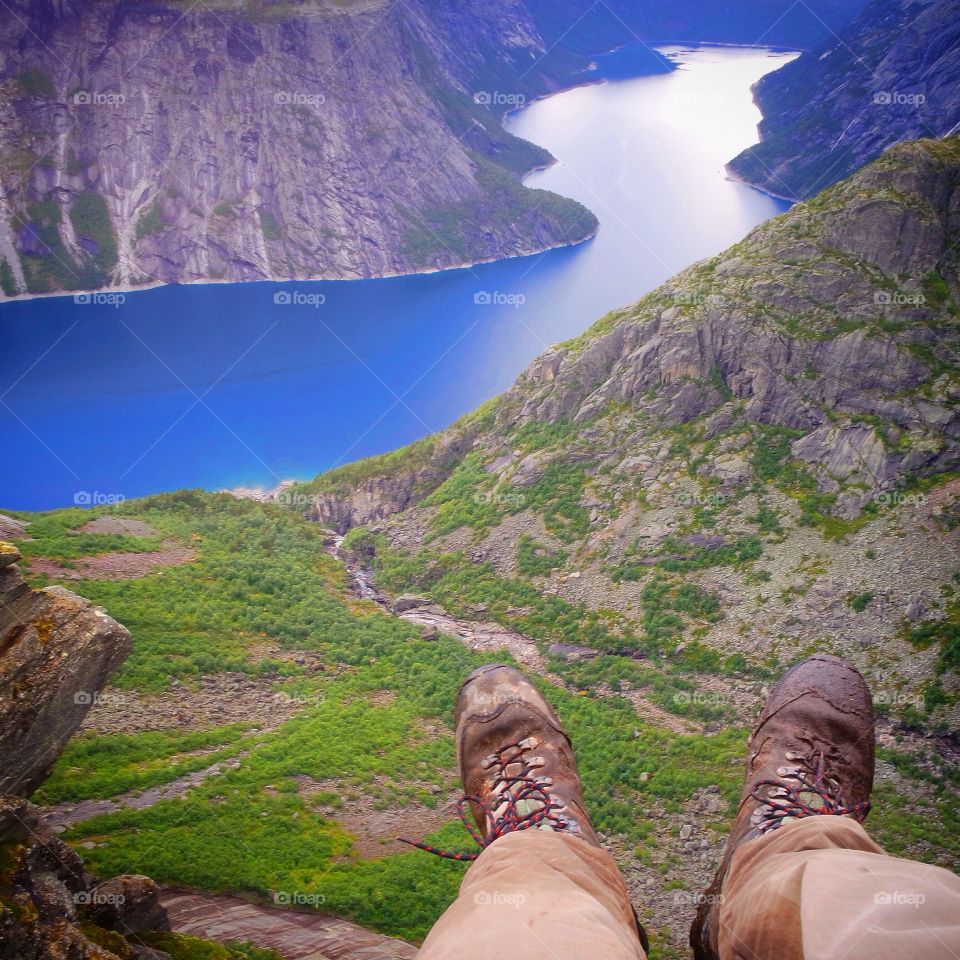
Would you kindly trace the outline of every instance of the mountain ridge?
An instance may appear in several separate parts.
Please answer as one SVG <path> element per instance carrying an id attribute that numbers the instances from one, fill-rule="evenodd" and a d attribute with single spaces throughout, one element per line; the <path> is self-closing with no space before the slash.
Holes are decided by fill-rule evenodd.
<path id="1" fill-rule="evenodd" d="M 759 124 L 760 142 L 729 162 L 728 169 L 734 176 L 771 194 L 791 200 L 808 198 L 872 160 L 894 143 L 921 137 L 942 137 L 955 130 L 960 120 L 960 5 L 956 0 L 874 0 L 837 35 L 754 84 L 754 98 L 764 117 Z"/>
<path id="2" fill-rule="evenodd" d="M 957 305 L 956 199 L 960 175 L 960 138 L 900 145 L 849 179 L 758 228 L 728 251 L 688 269 L 634 305 L 606 316 L 584 335 L 537 357 L 508 392 L 448 430 L 380 459 L 355 464 L 286 490 L 280 500 L 308 507 L 310 517 L 356 538 L 392 589 L 423 592 L 425 584 L 441 583 L 455 556 L 490 565 L 491 576 L 512 577 L 523 567 L 543 572 L 542 587 L 631 619 L 642 608 L 636 591 L 666 571 L 693 579 L 696 588 L 714 592 L 731 567 L 727 593 L 732 598 L 750 591 L 750 572 L 768 553 L 796 566 L 775 579 L 788 598 L 795 586 L 804 596 L 813 582 L 791 544 L 822 545 L 835 557 L 818 578 L 833 582 L 829 595 L 875 595 L 875 576 L 897 556 L 892 544 L 880 548 L 900 513 L 919 526 L 913 562 L 928 580 L 900 573 L 884 587 L 885 604 L 925 616 L 936 609 L 935 583 L 947 588 L 957 545 L 950 522 L 960 450 Z M 786 602 L 776 622 L 780 644 L 799 653 L 823 631 L 816 619 L 797 624 Z M 719 624 L 701 642 L 728 655 L 758 653 Z M 929 694 L 938 722 L 958 723 L 957 697 Z M 843 652 L 857 648 L 866 619 L 840 617 L 850 634 Z M 894 616 L 881 631 L 906 671 Z M 853 544 L 871 540 L 874 561 L 853 560 Z M 951 544 L 941 562 L 927 553 L 940 535 Z M 928 683 L 913 665 L 911 684 Z M 573 568 L 576 578 L 565 582 L 560 571 Z"/>

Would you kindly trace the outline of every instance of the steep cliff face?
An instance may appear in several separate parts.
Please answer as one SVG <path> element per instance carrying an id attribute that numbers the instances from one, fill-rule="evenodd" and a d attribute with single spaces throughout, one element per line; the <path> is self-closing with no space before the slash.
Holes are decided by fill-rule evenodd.
<path id="1" fill-rule="evenodd" d="M 808 198 L 877 157 L 888 146 L 908 139 L 945 136 L 960 124 L 960 3 L 950 0 L 874 0 L 838 35 L 756 83 L 755 99 L 762 112 L 761 143 L 743 152 L 728 165 L 731 172 L 771 193 L 791 199 Z"/>
<path id="2" fill-rule="evenodd" d="M 957 329 L 960 138 L 898 145 L 858 174 L 759 228 L 731 249 L 686 271 L 629 308 L 609 314 L 583 336 L 542 354 L 504 396 L 441 435 L 395 455 L 345 468 L 288 493 L 310 499 L 315 519 L 341 528 L 364 522 L 401 554 L 379 564 L 392 588 L 425 592 L 450 604 L 458 594 L 446 584 L 461 573 L 490 617 L 524 633 L 529 602 L 516 583 L 592 608 L 602 619 L 615 610 L 625 624 L 602 652 L 663 652 L 663 598 L 679 590 L 677 611 L 705 604 L 708 625 L 680 644 L 758 660 L 775 655 L 785 662 L 814 644 L 854 657 L 881 684 L 902 669 L 915 703 L 925 703 L 937 722 L 960 725 L 960 690 L 952 641 L 960 615 L 951 578 L 960 566 L 957 517 L 960 512 L 960 333 Z"/>
<path id="3" fill-rule="evenodd" d="M 597 227 L 595 217 L 574 201 L 520 187 L 519 173 L 549 160 L 548 154 L 503 132 L 499 117 L 509 107 L 589 76 L 587 51 L 649 35 L 657 39 L 697 34 L 696 3 L 664 15 L 651 6 L 622 3 L 598 19 L 592 5 L 576 0 L 558 6 L 511 0 L 496 4 L 369 0 L 274 3 L 248 0 L 193 6 L 183 3 L 57 3 L 17 0 L 0 26 L 0 104 L 0 285 L 7 294 L 207 279 L 358 278 L 430 269 L 532 252 L 588 238 Z M 816 7 L 797 25 L 784 0 L 759 6 L 736 4 L 702 26 L 708 39 L 785 42 L 785 29 L 801 40 L 852 11 L 854 3 Z M 671 64 L 655 54 L 655 65 L 668 70 Z"/>
<path id="4" fill-rule="evenodd" d="M 844 486 L 843 508 L 854 513 L 880 491 L 892 488 L 906 472 L 951 470 L 960 460 L 960 415 L 957 410 L 956 248 L 960 139 L 904 144 L 821 196 L 760 227 L 728 251 L 692 267 L 629 308 L 608 315 L 582 337 L 542 354 L 484 416 L 471 416 L 429 444 L 393 460 L 401 469 L 347 467 L 301 489 L 325 495 L 317 518 L 337 522 L 354 513 L 360 522 L 404 506 L 417 490 L 421 496 L 463 460 L 450 452 L 479 446 L 504 453 L 492 473 L 507 479 L 525 462 L 508 450 L 514 432 L 568 422 L 576 434 L 596 438 L 591 459 L 613 465 L 618 450 L 634 459 L 641 447 L 661 444 L 663 433 L 698 421 L 708 438 L 749 423 L 795 432 L 791 450 L 818 474 L 821 490 L 837 493 Z M 613 437 L 601 426 L 611 410 L 620 410 L 634 428 L 606 450 Z M 364 473 L 347 492 L 353 506 L 332 506 L 346 479 Z M 662 457 L 651 450 L 651 477 L 662 470 Z M 393 492 L 376 506 L 376 489 L 389 489 Z"/>
<path id="5" fill-rule="evenodd" d="M 465 7 L 458 16 L 432 16 L 429 4 L 319 4 L 301 16 L 286 8 L 184 8 L 179 5 L 87 4 L 38 18 L 46 29 L 40 41 L 15 18 L 5 22 L 7 57 L 3 95 L 10 113 L 3 134 L 5 288 L 35 291 L 196 279 L 355 278 L 433 268 L 530 252 L 587 238 L 596 228 L 595 218 L 575 202 L 520 187 L 517 173 L 549 159 L 543 151 L 504 134 L 497 119 L 506 99 L 549 89 L 550 80 L 535 64 L 545 46 L 520 4 L 507 4 L 503 17 L 489 19 Z M 529 75 L 521 90 L 497 80 L 520 76 L 521 61 Z"/>

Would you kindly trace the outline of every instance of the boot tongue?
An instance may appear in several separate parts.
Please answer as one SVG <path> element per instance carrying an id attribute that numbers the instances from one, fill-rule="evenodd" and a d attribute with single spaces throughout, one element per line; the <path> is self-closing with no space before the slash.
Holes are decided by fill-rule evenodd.
<path id="1" fill-rule="evenodd" d="M 544 807 L 544 803 L 535 799 L 525 799 L 517 802 L 516 807 L 519 817 L 526 817 L 536 813 Z"/>
<path id="2" fill-rule="evenodd" d="M 825 804 L 824 799 L 820 794 L 812 791 L 803 791 L 798 794 L 798 799 L 806 806 L 814 810 L 819 810 L 823 808 Z"/>

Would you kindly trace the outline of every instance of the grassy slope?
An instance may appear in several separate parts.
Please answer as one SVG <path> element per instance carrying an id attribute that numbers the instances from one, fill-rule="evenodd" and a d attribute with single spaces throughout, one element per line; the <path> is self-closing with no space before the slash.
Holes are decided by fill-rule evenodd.
<path id="1" fill-rule="evenodd" d="M 145 520 L 162 534 L 189 543 L 198 551 L 195 562 L 134 581 L 79 583 L 78 591 L 105 606 L 134 632 L 135 651 L 115 682 L 120 693 L 161 692 L 175 680 L 188 686 L 201 674 L 238 669 L 263 678 L 266 689 L 301 697 L 303 709 L 272 733 L 217 727 L 201 733 L 123 734 L 79 738 L 71 745 L 39 799 L 49 801 L 101 797 L 168 780 L 193 767 L 191 751 L 208 747 L 203 761 L 242 754 L 241 766 L 203 784 L 181 800 L 163 802 L 147 810 L 121 812 L 82 824 L 66 835 L 74 843 L 93 838 L 98 847 L 83 853 L 90 867 L 99 873 L 143 872 L 160 881 L 272 895 L 282 891 L 322 896 L 324 907 L 391 934 L 419 939 L 454 895 L 464 867 L 415 852 L 363 860 L 351 852 L 351 837 L 335 820 L 354 803 L 436 805 L 436 791 L 454 786 L 454 748 L 448 724 L 458 680 L 482 659 L 451 638 L 425 642 L 408 625 L 346 595 L 342 568 L 325 554 L 317 528 L 281 508 L 233 500 L 222 495 L 183 493 L 126 504 L 115 512 Z M 695 787 L 716 784 L 726 805 L 712 826 L 718 833 L 737 795 L 744 730 L 733 727 L 711 736 L 683 736 L 641 723 L 627 701 L 548 690 L 575 738 L 595 820 L 622 856 L 646 858 L 657 848 L 664 813 L 678 813 Z M 952 817 L 932 807 L 929 817 L 893 809 L 885 812 L 878 838 L 920 838 L 943 829 L 934 858 L 960 855 Z M 32 554 L 63 552 L 61 527 L 39 517 L 34 531 L 55 531 L 31 544 Z M 326 669 L 310 676 L 285 654 L 305 649 L 321 653 Z M 436 843 L 469 849 L 466 836 L 453 822 L 431 837 Z M 296 777 L 337 783 L 326 795 L 301 796 Z M 572 625 L 568 638 L 593 643 L 586 618 L 582 635 Z M 674 863 L 661 871 L 682 878 L 682 864 Z M 275 644 L 274 655 L 263 657 L 264 643 Z"/>

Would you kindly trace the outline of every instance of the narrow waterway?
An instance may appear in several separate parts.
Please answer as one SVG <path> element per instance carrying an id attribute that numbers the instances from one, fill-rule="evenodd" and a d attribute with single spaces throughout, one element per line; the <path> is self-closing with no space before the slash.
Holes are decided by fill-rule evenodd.
<path id="1" fill-rule="evenodd" d="M 663 46 L 680 68 L 667 74 L 614 80 L 573 89 L 530 105 L 507 119 L 509 130 L 548 148 L 559 161 L 527 182 L 579 199 L 596 212 L 602 226 L 596 239 L 573 248 L 436 274 L 368 281 L 179 286 L 127 294 L 122 303 L 78 304 L 69 296 L 0 305 L 0 443 L 4 450 L 0 507 L 26 509 L 87 505 L 185 487 L 273 486 L 283 478 L 306 478 L 332 466 L 399 446 L 442 427 L 507 387 L 528 362 L 552 343 L 578 334 L 608 310 L 629 303 L 692 262 L 720 251 L 787 206 L 725 176 L 724 163 L 756 140 L 759 115 L 751 100 L 750 85 L 793 55 L 761 49 Z"/>

